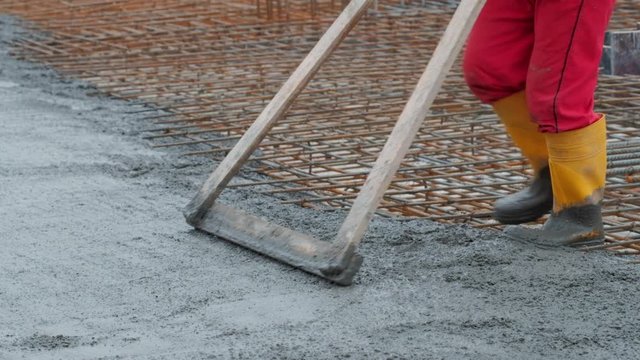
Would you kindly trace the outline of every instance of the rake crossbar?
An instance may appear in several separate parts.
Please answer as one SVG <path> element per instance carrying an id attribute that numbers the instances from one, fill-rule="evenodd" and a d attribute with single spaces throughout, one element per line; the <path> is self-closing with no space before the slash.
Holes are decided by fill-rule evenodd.
<path id="1" fill-rule="evenodd" d="M 279 120 L 316 72 L 364 13 L 373 0 L 352 0 L 342 13 L 231 151 L 209 177 L 196 196 L 187 206 L 184 213 L 187 221 L 196 228 L 218 236 L 306 271 L 342 285 L 350 285 L 363 260 L 357 250 L 368 224 L 393 177 L 398 169 L 452 65 L 461 49 L 486 0 L 462 0 L 414 91 L 333 242 L 322 241 L 215 202 L 220 193 L 261 142 L 275 123 Z"/>
<path id="2" fill-rule="evenodd" d="M 345 285 L 351 284 L 353 277 L 361 265 L 362 259 L 359 255 L 351 257 L 349 263 L 344 270 L 337 271 L 327 266 L 328 262 L 338 254 L 340 249 L 334 248 L 332 243 L 325 241 L 318 240 L 310 236 L 276 224 L 270 223 L 260 218 L 240 210 L 217 203 L 209 210 L 198 229 L 218 236 L 250 249 L 311 273 L 328 279 L 338 284 Z"/>

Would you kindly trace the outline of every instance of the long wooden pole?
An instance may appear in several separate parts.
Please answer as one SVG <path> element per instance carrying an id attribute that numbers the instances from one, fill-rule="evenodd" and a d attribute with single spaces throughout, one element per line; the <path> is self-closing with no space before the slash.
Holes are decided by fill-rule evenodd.
<path id="1" fill-rule="evenodd" d="M 188 223 L 195 226 L 201 221 L 224 188 L 259 145 L 268 132 L 285 113 L 299 94 L 348 33 L 356 24 L 374 0 L 352 0 L 319 41 L 263 111 L 230 152 L 210 175 L 192 201 L 185 207 L 184 215 Z"/>
<path id="2" fill-rule="evenodd" d="M 370 173 L 337 235 L 334 245 L 340 253 L 336 258 L 335 268 L 345 267 L 356 250 L 368 226 L 369 222 L 406 154 L 443 83 L 465 42 L 486 0 L 462 0 L 424 72 Z"/>

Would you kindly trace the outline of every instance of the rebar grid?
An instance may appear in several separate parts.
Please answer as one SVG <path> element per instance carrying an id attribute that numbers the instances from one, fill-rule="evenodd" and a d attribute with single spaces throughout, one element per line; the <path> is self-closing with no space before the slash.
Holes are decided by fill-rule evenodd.
<path id="1" fill-rule="evenodd" d="M 185 155 L 223 156 L 250 125 L 342 7 L 344 1 L 259 1 L 186 0 L 138 1 L 133 0 L 33 1 L 0 0 L 0 12 L 11 12 L 29 19 L 41 31 L 15 44 L 18 55 L 48 63 L 64 73 L 85 79 L 107 94 L 152 104 L 166 111 L 163 115 L 149 116 L 148 136 L 156 147 L 182 147 Z M 283 202 L 311 206 L 349 207 L 390 132 L 453 11 L 447 1 L 380 1 L 335 53 L 252 157 L 255 172 L 266 176 L 235 183 L 231 187 L 248 187 L 281 198 Z M 380 206 L 379 214 L 425 217 L 444 222 L 468 223 L 480 227 L 498 226 L 491 218 L 491 203 L 499 197 L 522 187 L 527 180 L 526 163 L 513 147 L 490 108 L 479 104 L 467 89 L 457 69 L 449 77 Z M 602 77 L 597 95 L 597 110 L 607 113 L 609 133 L 609 175 L 604 209 L 608 239 L 618 251 L 622 241 L 626 252 L 640 252 L 640 232 L 636 223 L 640 216 L 638 181 L 640 174 L 640 140 L 637 127 L 640 104 L 640 79 L 631 77 Z M 611 26 L 617 29 L 635 27 L 633 16 L 640 8 L 636 2 L 620 1 Z"/>

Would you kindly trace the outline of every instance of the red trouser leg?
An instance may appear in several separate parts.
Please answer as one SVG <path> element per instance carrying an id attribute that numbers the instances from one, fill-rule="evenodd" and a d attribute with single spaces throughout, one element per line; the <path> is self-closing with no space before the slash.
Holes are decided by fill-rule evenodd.
<path id="1" fill-rule="evenodd" d="M 482 101 L 490 104 L 525 89 L 529 62 L 534 44 L 534 38 L 533 5 L 527 0 L 488 0 L 469 36 L 464 56 L 464 72 L 465 78 L 472 92 Z"/>
<path id="2" fill-rule="evenodd" d="M 465 55 L 465 76 L 473 92 L 484 102 L 491 103 L 526 88 L 527 99 L 531 114 L 542 132 L 562 132 L 586 127 L 601 117 L 593 112 L 593 100 L 605 31 L 616 0 L 489 0 L 471 34 Z"/>
<path id="3" fill-rule="evenodd" d="M 533 118 L 538 124 L 542 132 L 563 132 L 583 128 L 599 120 L 602 116 L 594 113 L 594 94 L 597 83 L 599 66 L 602 54 L 605 32 L 614 7 L 615 0 L 536 0 L 534 17 L 536 38 L 531 58 L 527 80 L 527 99 Z"/>

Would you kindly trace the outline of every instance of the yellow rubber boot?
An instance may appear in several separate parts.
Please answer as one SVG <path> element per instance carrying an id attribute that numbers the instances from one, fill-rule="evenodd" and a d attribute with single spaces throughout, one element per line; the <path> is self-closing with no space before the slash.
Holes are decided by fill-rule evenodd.
<path id="1" fill-rule="evenodd" d="M 501 120 L 515 145 L 520 149 L 523 155 L 528 161 L 536 174 L 546 167 L 547 168 L 549 155 L 546 140 L 543 134 L 538 131 L 538 125 L 532 120 L 526 100 L 524 90 L 502 99 L 493 104 L 494 110 Z"/>
<path id="2" fill-rule="evenodd" d="M 550 211 L 553 204 L 553 198 L 551 180 L 548 165 L 548 151 L 545 136 L 538 131 L 538 127 L 531 118 L 524 92 L 519 92 L 493 103 L 494 109 L 502 121 L 508 133 L 515 144 L 519 148 L 534 170 L 534 179 L 525 189 L 500 199 L 494 205 L 494 218 L 504 224 L 518 224 L 536 220 Z"/>
<path id="3" fill-rule="evenodd" d="M 584 128 L 568 132 L 544 134 L 548 145 L 549 153 L 549 163 L 553 188 L 554 204 L 552 214 L 543 227 L 542 234 L 540 241 L 543 245 L 554 246 L 591 244 L 601 242 L 604 238 L 604 232 L 601 211 L 601 205 L 603 197 L 606 177 L 607 160 L 606 149 L 606 121 L 604 117 L 598 121 Z"/>

